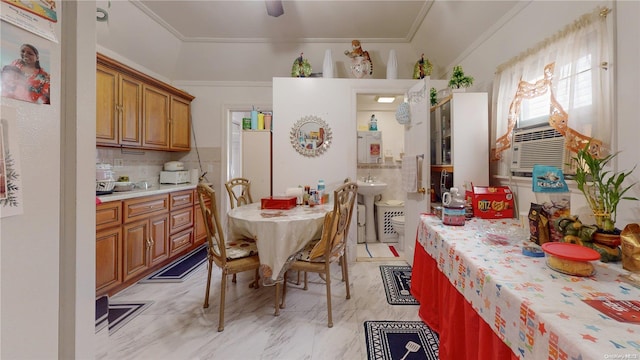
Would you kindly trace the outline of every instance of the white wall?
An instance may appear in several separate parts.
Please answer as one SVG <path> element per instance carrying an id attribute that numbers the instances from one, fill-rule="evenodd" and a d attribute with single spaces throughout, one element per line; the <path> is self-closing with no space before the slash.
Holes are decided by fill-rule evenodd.
<path id="1" fill-rule="evenodd" d="M 310 78 L 273 78 L 273 101 L 274 119 L 280 119 L 273 122 L 273 194 L 284 194 L 286 188 L 307 185 L 315 186 L 318 179 L 324 179 L 328 191 L 332 191 L 348 177 L 355 181 L 357 170 L 357 145 L 356 141 L 357 121 L 357 103 L 356 98 L 358 93 L 394 92 L 403 93 L 417 80 L 336 79 Z M 290 131 L 296 121 L 307 115 L 317 116 L 326 122 L 332 131 L 332 141 L 329 149 L 318 157 L 306 157 L 300 154 L 291 146 Z M 350 228 L 349 243 L 350 262 L 355 260 L 355 251 L 357 225 Z"/>

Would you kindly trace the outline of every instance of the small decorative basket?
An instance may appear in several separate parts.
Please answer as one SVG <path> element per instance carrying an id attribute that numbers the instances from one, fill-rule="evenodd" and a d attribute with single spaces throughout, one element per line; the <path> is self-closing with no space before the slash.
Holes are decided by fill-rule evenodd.
<path id="1" fill-rule="evenodd" d="M 116 181 L 112 179 L 110 180 L 97 180 L 96 183 L 96 192 L 108 192 L 113 191 Z"/>

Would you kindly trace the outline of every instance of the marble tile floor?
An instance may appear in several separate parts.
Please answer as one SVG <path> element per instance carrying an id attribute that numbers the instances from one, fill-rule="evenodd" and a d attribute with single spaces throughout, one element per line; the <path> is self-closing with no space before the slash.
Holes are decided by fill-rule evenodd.
<path id="1" fill-rule="evenodd" d="M 325 285 L 317 274 L 309 274 L 309 289 L 305 291 L 293 284 L 288 284 L 286 307 L 277 318 L 273 315 L 274 287 L 261 287 L 257 290 L 247 287 L 252 277 L 251 272 L 239 274 L 237 284 L 228 282 L 225 316 L 225 328 L 223 332 L 217 332 L 219 301 L 218 294 L 221 272 L 217 266 L 213 272 L 210 306 L 207 310 L 202 308 L 206 279 L 206 264 L 202 265 L 194 274 L 182 283 L 137 284 L 111 297 L 112 301 L 153 300 L 154 304 L 109 337 L 107 330 L 100 331 L 97 335 L 96 359 L 176 359 L 243 359 L 307 359 L 311 360 L 332 359 L 367 359 L 364 325 L 365 320 L 396 320 L 419 321 L 417 305 L 388 305 L 378 266 L 399 263 L 399 261 L 350 262 L 351 299 L 345 300 L 345 286 L 341 280 L 340 267 L 335 263 L 332 268 L 332 288 L 333 328 L 327 328 L 327 315 Z"/>

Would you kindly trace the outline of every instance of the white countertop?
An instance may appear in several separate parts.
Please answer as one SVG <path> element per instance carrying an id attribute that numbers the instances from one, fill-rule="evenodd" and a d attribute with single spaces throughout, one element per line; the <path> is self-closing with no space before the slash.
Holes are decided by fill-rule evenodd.
<path id="1" fill-rule="evenodd" d="M 140 197 L 147 196 L 162 194 L 177 191 L 195 189 L 197 184 L 187 183 L 189 184 L 171 185 L 163 185 L 165 184 L 155 185 L 150 188 L 145 190 L 137 189 L 130 191 L 114 192 L 112 194 L 96 196 L 102 202 L 108 202 Z"/>

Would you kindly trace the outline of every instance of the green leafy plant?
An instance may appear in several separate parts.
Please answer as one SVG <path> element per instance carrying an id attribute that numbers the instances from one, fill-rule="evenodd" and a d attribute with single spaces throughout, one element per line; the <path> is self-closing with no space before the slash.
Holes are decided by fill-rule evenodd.
<path id="1" fill-rule="evenodd" d="M 596 225 L 600 230 L 611 233 L 615 232 L 615 225 L 617 213 L 617 206 L 621 200 L 639 200 L 636 197 L 624 196 L 636 183 L 625 186 L 623 184 L 626 178 L 635 170 L 636 166 L 629 171 L 613 172 L 607 169 L 609 163 L 619 153 L 614 153 L 600 158 L 592 154 L 590 144 L 587 144 L 584 148 L 580 149 L 572 159 L 576 165 L 576 173 L 574 178 L 578 188 L 584 195 L 590 208 L 596 219 Z"/>
<path id="2" fill-rule="evenodd" d="M 435 106 L 437 103 L 437 90 L 433 87 L 431 88 L 430 89 L 430 102 L 431 106 Z"/>
<path id="3" fill-rule="evenodd" d="M 466 88 L 472 86 L 474 78 L 470 76 L 465 76 L 465 75 L 461 66 L 457 64 L 453 69 L 452 75 L 448 84 L 450 88 L 456 89 L 461 88 Z"/>

